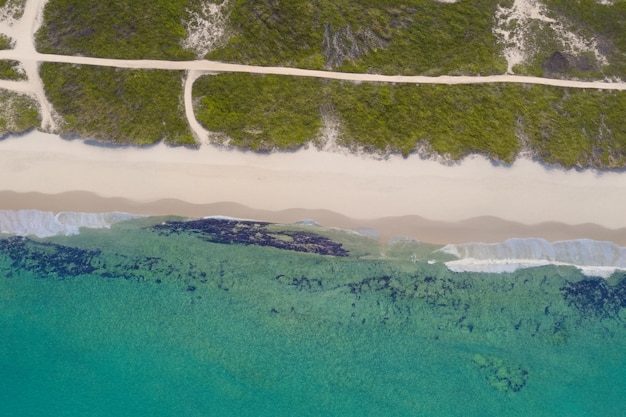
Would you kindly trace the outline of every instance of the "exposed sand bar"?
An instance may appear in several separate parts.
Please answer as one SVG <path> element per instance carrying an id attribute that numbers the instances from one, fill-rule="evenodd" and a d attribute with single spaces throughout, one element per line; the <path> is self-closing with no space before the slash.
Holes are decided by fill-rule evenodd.
<path id="1" fill-rule="evenodd" d="M 34 131 L 26 136 L 0 141 L 0 192 L 0 209 L 31 208 L 74 211 L 127 211 L 135 213 L 200 216 L 218 214 L 287 222 L 312 217 L 324 225 L 346 227 L 370 226 L 379 229 L 384 236 L 406 235 L 425 241 L 444 243 L 476 240 L 496 241 L 511 237 L 541 237 L 551 240 L 590 238 L 626 244 L 626 174 L 550 170 L 523 158 L 510 167 L 494 166 L 482 157 L 469 158 L 459 165 L 450 167 L 417 158 L 392 157 L 386 160 L 309 149 L 297 152 L 263 155 L 204 146 L 199 150 L 158 146 L 143 149 L 131 148 L 120 149 L 90 146 L 81 141 L 65 141 L 54 135 Z"/>

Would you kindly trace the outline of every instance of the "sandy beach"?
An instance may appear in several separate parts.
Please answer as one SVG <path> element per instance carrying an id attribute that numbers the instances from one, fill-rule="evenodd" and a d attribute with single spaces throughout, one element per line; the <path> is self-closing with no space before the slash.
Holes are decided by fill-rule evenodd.
<path id="1" fill-rule="evenodd" d="M 344 153 L 322 151 L 312 148 L 296 152 L 265 155 L 206 146 L 196 150 L 159 145 L 148 148 L 113 148 L 89 145 L 80 140 L 70 141 L 43 132 L 32 132 L 27 135 L 0 140 L 0 209 L 34 208 L 43 210 L 101 212 L 114 210 L 142 214 L 191 216 L 224 215 L 287 223 L 311 218 L 326 226 L 347 228 L 370 227 L 378 230 L 384 239 L 394 236 L 406 236 L 431 243 L 453 243 L 473 241 L 495 242 L 514 237 L 541 237 L 552 241 L 581 238 L 612 241 L 622 245 L 626 244 L 626 221 L 624 217 L 626 177 L 624 173 L 548 169 L 532 161 L 520 159 L 511 167 L 495 166 L 483 157 L 471 157 L 453 167 L 414 156 L 405 159 L 395 155 L 383 160 Z"/>

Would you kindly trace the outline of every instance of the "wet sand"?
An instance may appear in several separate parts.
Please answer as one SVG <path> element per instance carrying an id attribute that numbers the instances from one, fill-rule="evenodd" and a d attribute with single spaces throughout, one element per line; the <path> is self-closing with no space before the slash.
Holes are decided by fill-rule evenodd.
<path id="1" fill-rule="evenodd" d="M 194 204 L 174 199 L 166 199 L 143 203 L 123 198 L 105 198 L 90 192 L 80 191 L 51 194 L 45 194 L 36 192 L 18 193 L 11 191 L 0 191 L 0 208 L 13 210 L 26 209 L 36 209 L 55 212 L 69 211 L 88 212 L 98 212 L 121 211 L 135 214 L 156 215 L 177 215 L 187 217 L 199 217 L 219 215 L 281 223 L 292 223 L 307 219 L 312 219 L 324 226 L 346 229 L 371 228 L 378 232 L 382 242 L 397 237 L 406 237 L 425 242 L 439 244 L 473 242 L 500 242 L 512 237 L 521 238 L 539 237 L 552 241 L 570 240 L 584 238 L 605 241 L 611 241 L 626 247 L 626 228 L 610 229 L 594 224 L 569 225 L 556 222 L 527 225 L 494 217 L 478 217 L 456 222 L 433 221 L 414 215 L 368 219 L 349 218 L 333 211 L 295 208 L 278 211 L 254 209 L 237 203 Z"/>

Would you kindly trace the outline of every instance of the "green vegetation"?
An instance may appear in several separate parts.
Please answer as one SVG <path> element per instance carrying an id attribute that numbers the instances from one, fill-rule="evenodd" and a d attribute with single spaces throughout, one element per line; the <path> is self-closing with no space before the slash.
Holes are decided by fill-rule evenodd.
<path id="1" fill-rule="evenodd" d="M 530 148 L 540 159 L 568 167 L 577 166 L 592 166 L 602 168 L 626 167 L 626 127 L 624 123 L 624 110 L 626 106 L 626 92 L 571 89 L 564 89 L 553 87 L 532 86 L 523 89 L 522 94 L 525 101 L 521 112 L 525 134 Z"/>
<path id="2" fill-rule="evenodd" d="M 572 53 L 565 48 L 560 37 L 548 23 L 535 21 L 525 25 L 524 29 L 526 40 L 532 55 L 527 61 L 514 69 L 516 73 L 561 78 L 596 79 L 610 77 L 618 77 L 623 78 L 626 73 L 626 3 L 619 1 L 610 6 L 601 4 L 596 0 L 579 0 L 575 2 L 560 0 L 541 0 L 541 4 L 546 5 L 546 15 L 560 23 L 562 28 L 583 39 L 594 42 L 598 52 L 608 64 L 601 63 L 593 52 Z"/>
<path id="3" fill-rule="evenodd" d="M 250 76 L 238 74 L 225 74 L 215 77 L 209 76 L 199 79 L 194 86 L 194 94 L 202 97 L 197 119 L 212 130 L 228 132 L 232 145 L 260 151 L 265 151 L 277 148 L 282 149 L 296 148 L 309 141 L 318 133 L 321 126 L 319 110 L 321 104 L 320 81 L 312 79 L 301 79 L 271 75 L 263 76 Z"/>
<path id="4" fill-rule="evenodd" d="M 576 26 L 576 31 L 583 34 L 589 39 L 596 39 L 600 48 L 600 52 L 607 56 L 609 64 L 603 71 L 605 75 L 623 77 L 626 73 L 626 2 L 618 0 L 611 6 L 602 5 L 596 0 L 579 0 L 575 2 L 567 0 L 541 0 L 547 7 Z"/>
<path id="5" fill-rule="evenodd" d="M 67 64 L 43 63 L 40 70 L 48 98 L 65 121 L 62 127 L 62 133 L 112 142 L 145 145 L 164 140 L 169 144 L 184 145 L 194 145 L 195 141 L 186 123 L 183 106 L 181 102 L 182 92 L 181 72 L 152 70 L 122 70 L 111 68 L 100 68 Z"/>
<path id="6" fill-rule="evenodd" d="M 18 61 L 6 60 L 0 60 L 0 79 L 7 80 L 24 80 L 27 78 L 20 66 L 20 64 Z"/>
<path id="7" fill-rule="evenodd" d="M 0 90 L 0 137 L 16 133 L 21 133 L 39 126 L 41 122 L 36 101 L 28 96 L 4 90 Z"/>
<path id="8" fill-rule="evenodd" d="M 0 0 L 0 8 L 4 8 L 6 14 L 3 16 L 6 18 L 10 18 L 19 19 L 23 15 L 25 3 L 26 0 Z"/>
<path id="9" fill-rule="evenodd" d="M 7 36 L 0 34 L 0 50 L 4 50 L 12 48 L 11 47 L 11 42 L 10 40 Z"/>
<path id="10" fill-rule="evenodd" d="M 512 162 L 520 147 L 513 128 L 516 116 L 513 106 L 503 106 L 509 99 L 507 89 L 492 85 L 454 86 L 363 84 L 343 83 L 333 88 L 333 101 L 343 125 L 344 141 L 348 146 L 357 145 L 369 151 L 400 152 L 405 155 L 413 152 L 418 144 L 425 145 L 437 153 L 445 155 L 453 159 L 459 159 L 470 153 L 478 153 L 507 162 Z"/>
<path id="11" fill-rule="evenodd" d="M 208 58 L 220 60 L 266 65 L 281 65 L 314 68 L 335 68 L 349 71 L 415 74 L 432 74 L 455 73 L 481 74 L 502 73 L 507 67 L 500 55 L 500 49 L 492 32 L 493 15 L 500 0 L 483 0 L 463 1 L 456 4 L 444 4 L 431 0 L 379 0 L 341 1 L 319 0 L 312 1 L 294 0 L 289 2 L 234 0 L 229 3 L 231 36 L 225 47 L 209 53 Z"/>
<path id="12" fill-rule="evenodd" d="M 493 32 L 497 7 L 511 7 L 513 0 L 464 0 L 451 4 L 430 0 L 230 0 L 224 12 L 228 16 L 227 39 L 222 46 L 208 54 L 206 58 L 230 62 L 393 74 L 479 74 L 483 75 L 503 73 L 506 69 L 502 48 Z M 99 1 L 93 0 L 52 0 L 46 5 L 43 25 L 37 36 L 37 46 L 40 52 L 118 58 L 194 59 L 194 54 L 181 46 L 186 34 L 185 24 L 191 13 L 199 10 L 203 0 L 156 0 L 149 4 L 128 0 Z M 626 2 L 620 1 L 609 7 L 594 0 L 542 0 L 549 14 L 574 33 L 596 41 L 602 54 L 608 58 L 609 65 L 603 68 L 591 53 L 567 57 L 568 62 L 551 69 L 550 60 L 555 52 L 566 53 L 549 25 L 535 22 L 524 28 L 534 53 L 528 62 L 515 69 L 519 73 L 559 77 L 600 78 L 626 75 Z"/>
<path id="13" fill-rule="evenodd" d="M 616 168 L 626 166 L 626 128 L 623 123 L 623 110 L 626 106 L 626 93 L 503 84 L 465 86 L 360 84 L 312 79 L 296 79 L 284 76 L 263 76 L 243 74 L 221 74 L 199 78 L 194 88 L 197 119 L 210 130 L 225 134 L 234 146 L 260 150 L 296 148 L 319 139 L 324 115 L 331 109 L 340 123 L 339 143 L 350 148 L 374 152 L 410 154 L 417 149 L 433 152 L 457 161 L 470 153 L 478 153 L 499 161 L 511 163 L 522 149 L 547 162 L 569 167 Z"/>
<path id="14" fill-rule="evenodd" d="M 128 0 L 111 0 L 106 2 L 95 0 L 51 0 L 45 7 L 44 24 L 37 34 L 37 48 L 40 52 L 60 54 L 93 56 L 113 58 L 146 58 L 184 60 L 194 58 L 193 53 L 183 50 L 181 42 L 187 34 L 182 22 L 186 14 L 186 9 L 194 0 L 153 0 L 148 3 Z"/>

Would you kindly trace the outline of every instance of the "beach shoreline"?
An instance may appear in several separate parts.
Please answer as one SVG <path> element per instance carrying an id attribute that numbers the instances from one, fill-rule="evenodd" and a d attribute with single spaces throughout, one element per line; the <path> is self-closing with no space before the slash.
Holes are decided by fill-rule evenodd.
<path id="1" fill-rule="evenodd" d="M 226 202 L 207 204 L 195 204 L 173 199 L 166 199 L 143 203 L 123 198 L 108 198 L 84 191 L 67 192 L 58 194 L 28 193 L 18 193 L 10 191 L 0 191 L 0 209 L 9 210 L 32 209 L 56 213 L 69 212 L 99 213 L 116 211 L 138 215 L 157 216 L 178 216 L 192 218 L 198 218 L 212 216 L 222 216 L 275 223 L 290 224 L 305 220 L 312 220 L 324 227 L 347 230 L 372 229 L 378 233 L 379 240 L 384 243 L 397 238 L 407 238 L 427 243 L 440 245 L 473 242 L 496 243 L 512 238 L 540 238 L 553 242 L 580 239 L 588 239 L 613 242 L 626 247 L 626 228 L 610 229 L 594 224 L 569 225 L 556 222 L 551 222 L 529 225 L 486 216 L 455 222 L 432 221 L 413 215 L 372 219 L 361 219 L 351 218 L 332 211 L 293 208 L 280 211 L 273 211 L 250 208 L 240 204 Z"/>
<path id="2" fill-rule="evenodd" d="M 496 242 L 515 237 L 536 237 L 552 241 L 586 238 L 626 245 L 626 219 L 622 216 L 626 202 L 626 173 L 550 169 L 522 158 L 511 166 L 498 166 L 481 157 L 469 157 L 452 167 L 414 156 L 407 158 L 394 156 L 381 160 L 368 156 L 326 151 L 311 148 L 289 153 L 260 154 L 205 145 L 197 149 L 171 148 L 161 144 L 147 148 L 91 146 L 83 140 L 65 140 L 56 135 L 35 131 L 19 137 L 11 137 L 0 141 L 0 209 L 35 209 L 55 211 L 94 212 L 119 211 L 140 214 L 196 217 L 222 215 L 284 223 L 310 218 L 325 226 L 350 229 L 368 227 L 378 230 L 382 239 L 405 236 L 425 242 L 442 244 L 475 241 Z"/>

